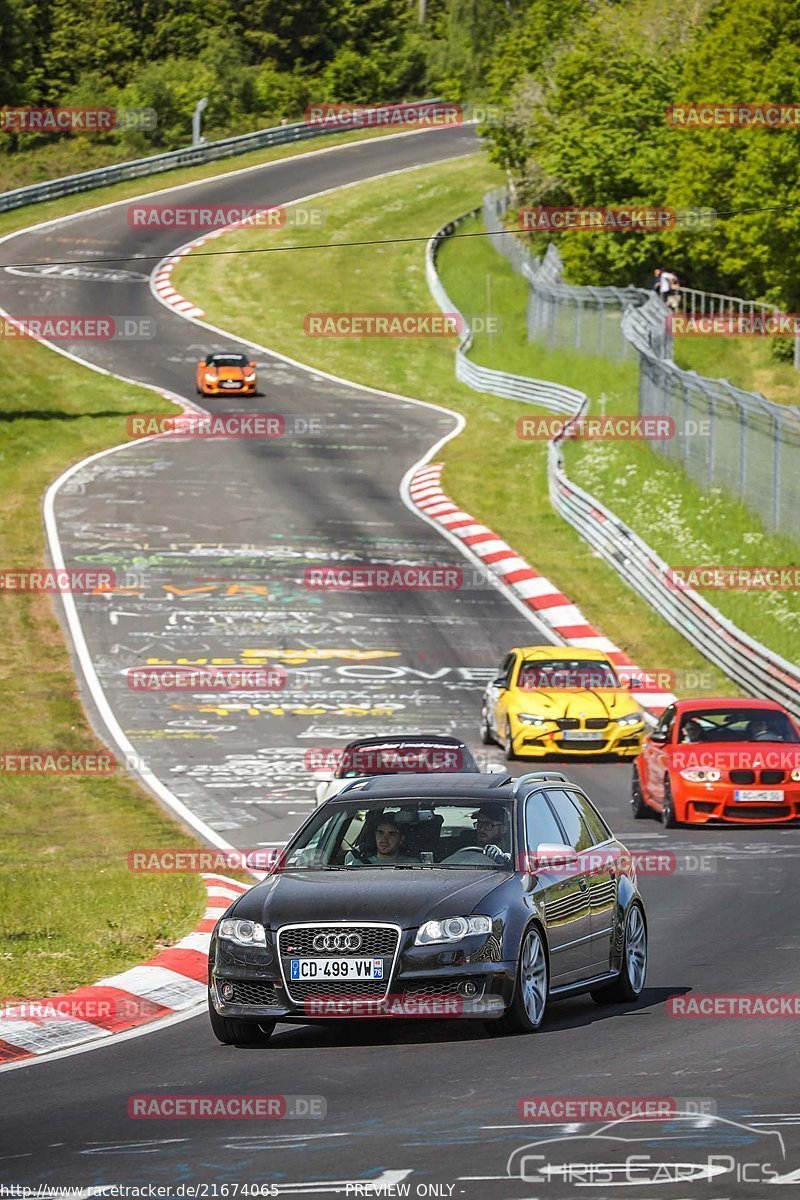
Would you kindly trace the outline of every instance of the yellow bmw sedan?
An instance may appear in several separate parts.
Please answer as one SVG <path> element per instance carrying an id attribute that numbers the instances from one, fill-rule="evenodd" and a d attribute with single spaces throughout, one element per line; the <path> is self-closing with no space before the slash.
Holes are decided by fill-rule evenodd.
<path id="1" fill-rule="evenodd" d="M 556 646 L 531 646 L 512 649 L 503 662 L 496 678 L 485 688 L 480 733 L 483 744 L 499 743 L 505 750 L 506 758 L 575 758 L 601 756 L 632 758 L 640 753 L 645 731 L 645 714 L 628 689 L 637 685 L 636 679 L 625 685 L 603 651 Z"/>

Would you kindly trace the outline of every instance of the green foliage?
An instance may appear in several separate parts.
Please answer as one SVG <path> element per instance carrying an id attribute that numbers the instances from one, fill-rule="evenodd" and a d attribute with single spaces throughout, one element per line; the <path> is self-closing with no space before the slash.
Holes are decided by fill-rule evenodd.
<path id="1" fill-rule="evenodd" d="M 795 103 L 800 91 L 800 15 L 771 0 L 756 10 L 742 0 L 711 3 L 706 0 L 604 0 L 570 15 L 534 0 L 519 23 L 499 43 L 490 71 L 493 94 L 509 116 L 506 124 L 490 131 L 494 160 L 511 172 L 521 202 L 534 205 L 618 206 L 627 205 L 681 209 L 710 208 L 723 213 L 744 209 L 773 208 L 782 210 L 721 218 L 710 229 L 692 229 L 683 220 L 664 234 L 565 233 L 559 236 L 559 247 L 574 282 L 644 283 L 656 262 L 668 263 L 684 281 L 702 287 L 763 298 L 796 312 L 800 301 L 800 274 L 797 262 L 800 222 L 797 193 L 800 147 L 795 130 L 680 129 L 667 127 L 666 107 L 680 103 Z"/>

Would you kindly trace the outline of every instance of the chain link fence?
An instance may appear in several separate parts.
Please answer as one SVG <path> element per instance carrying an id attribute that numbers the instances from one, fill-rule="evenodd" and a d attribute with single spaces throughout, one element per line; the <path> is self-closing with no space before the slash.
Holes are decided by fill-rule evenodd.
<path id="1" fill-rule="evenodd" d="M 748 636 L 694 589 L 676 589 L 670 584 L 669 565 L 618 516 L 568 477 L 565 466 L 562 434 L 548 442 L 548 487 L 554 509 L 576 530 L 598 556 L 602 557 L 636 593 L 698 650 L 752 696 L 770 695 L 782 701 L 795 716 L 800 718 L 800 668 Z M 587 412 L 589 399 L 584 393 L 560 385 L 480 366 L 467 358 L 472 338 L 467 324 L 456 354 L 456 376 L 476 390 L 543 407 L 557 413 L 581 416 Z M 444 240 L 455 233 L 461 222 L 476 214 L 469 213 L 439 230 L 428 243 L 426 254 L 426 276 L 432 293 L 442 312 L 458 312 L 441 281 L 436 264 L 437 252 Z M 537 268 L 533 257 L 514 250 L 499 230 L 489 233 L 495 243 L 523 273 Z"/>
<path id="2" fill-rule="evenodd" d="M 564 284 L 561 257 L 552 243 L 542 261 L 533 256 L 503 224 L 510 197 L 503 188 L 487 194 L 483 207 L 483 222 L 493 244 L 530 283 L 528 337 L 554 347 L 573 349 L 618 360 L 639 355 L 639 416 L 672 417 L 677 436 L 650 443 L 655 451 L 678 463 L 703 489 L 718 487 L 737 496 L 762 519 L 767 528 L 800 539 L 800 474 L 797 455 L 800 448 L 800 408 L 768 401 L 764 396 L 739 389 L 725 379 L 709 379 L 675 365 L 668 323 L 669 310 L 658 295 L 643 288 L 596 288 Z M 751 316 L 774 311 L 770 306 L 721 294 L 682 289 L 682 303 L 687 316 Z"/>

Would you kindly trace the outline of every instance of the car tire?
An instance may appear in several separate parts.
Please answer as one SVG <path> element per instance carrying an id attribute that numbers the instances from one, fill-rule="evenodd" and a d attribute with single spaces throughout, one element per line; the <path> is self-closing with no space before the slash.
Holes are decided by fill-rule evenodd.
<path id="1" fill-rule="evenodd" d="M 510 722 L 507 722 L 504 736 L 502 744 L 504 752 L 504 757 L 506 761 L 515 761 L 516 757 L 513 747 L 513 742 L 511 732 Z"/>
<path id="2" fill-rule="evenodd" d="M 275 1027 L 275 1020 L 256 1021 L 225 1017 L 218 1014 L 209 995 L 208 1007 L 212 1031 L 219 1042 L 225 1045 L 263 1045 L 268 1041 Z"/>
<path id="3" fill-rule="evenodd" d="M 669 776 L 665 776 L 664 783 L 663 802 L 661 816 L 662 823 L 665 828 L 675 829 L 680 824 L 675 817 L 674 802 Z"/>
<path id="4" fill-rule="evenodd" d="M 480 731 L 480 740 L 483 745 L 493 745 L 495 740 L 491 731 L 487 714 L 483 710 L 482 713 Z"/>
<path id="5" fill-rule="evenodd" d="M 651 816 L 652 810 L 645 804 L 642 793 L 641 782 L 635 765 L 632 774 L 631 797 L 631 804 L 632 814 L 635 819 L 646 819 Z"/>
<path id="6" fill-rule="evenodd" d="M 622 1003 L 636 1002 L 641 995 L 645 983 L 647 964 L 647 928 L 643 910 L 637 902 L 632 902 L 626 915 L 622 955 L 622 968 L 618 977 L 609 984 L 591 991 L 592 999 L 599 1004 Z"/>
<path id="7" fill-rule="evenodd" d="M 541 1026 L 546 1012 L 549 988 L 549 971 L 546 944 L 541 929 L 536 925 L 530 925 L 524 932 L 519 954 L 513 999 L 504 1016 L 491 1024 L 492 1031 L 503 1035 L 526 1034 L 536 1032 Z"/>

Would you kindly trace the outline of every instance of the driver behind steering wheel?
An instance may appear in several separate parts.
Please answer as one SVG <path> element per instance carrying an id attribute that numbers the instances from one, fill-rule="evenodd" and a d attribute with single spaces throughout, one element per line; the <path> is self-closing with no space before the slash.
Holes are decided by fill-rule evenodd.
<path id="1" fill-rule="evenodd" d="M 486 856 L 503 866 L 510 866 L 512 861 L 510 849 L 509 813 L 504 805 L 484 804 L 471 816 L 475 823 L 475 844 L 481 848 Z"/>

